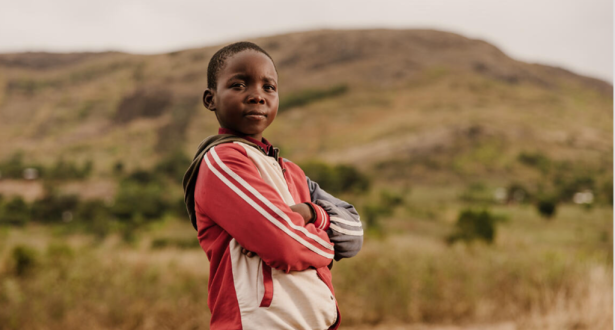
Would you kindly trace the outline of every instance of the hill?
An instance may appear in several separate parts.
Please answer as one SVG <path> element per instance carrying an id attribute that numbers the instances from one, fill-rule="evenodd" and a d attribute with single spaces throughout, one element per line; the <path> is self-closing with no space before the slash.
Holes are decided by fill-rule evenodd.
<path id="1" fill-rule="evenodd" d="M 612 86 L 606 82 L 574 74 L 564 69 L 516 61 L 488 43 L 451 33 L 429 30 L 323 30 L 252 39 L 269 52 L 276 62 L 280 77 L 281 108 L 278 117 L 265 136 L 281 148 L 285 156 L 299 162 L 316 159 L 351 164 L 393 180 L 444 182 L 472 177 L 537 177 L 516 161 L 524 151 L 560 161 L 580 162 L 602 172 L 612 168 Z M 129 168 L 148 167 L 166 154 L 179 150 L 190 154 L 201 139 L 216 132 L 216 118 L 200 104 L 200 96 L 206 85 L 206 69 L 209 59 L 220 45 L 149 56 L 114 52 L 67 54 L 29 53 L 0 55 L 0 159 L 7 159 L 21 150 L 28 161 L 50 164 L 59 158 L 94 161 L 96 176 L 106 177 L 116 162 L 121 161 Z"/>

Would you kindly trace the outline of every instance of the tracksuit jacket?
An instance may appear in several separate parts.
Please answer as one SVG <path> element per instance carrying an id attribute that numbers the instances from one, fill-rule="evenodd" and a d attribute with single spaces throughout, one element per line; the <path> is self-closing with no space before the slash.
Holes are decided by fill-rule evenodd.
<path id="1" fill-rule="evenodd" d="M 309 179 L 297 165 L 278 156 L 278 150 L 254 139 L 233 134 L 219 134 L 203 141 L 184 179 L 185 198 L 191 220 L 198 232 L 198 239 L 210 262 L 208 305 L 211 311 L 210 329 L 338 329 L 341 320 L 331 280 L 329 265 L 335 260 L 354 256 L 362 246 L 363 232 L 359 216 L 353 206 L 330 195 Z M 292 211 L 290 205 L 309 202 L 316 214 L 315 221 L 305 224 L 302 216 Z M 257 254 L 251 258 L 241 253 L 242 247 Z M 230 133 L 221 128 L 220 133 Z"/>

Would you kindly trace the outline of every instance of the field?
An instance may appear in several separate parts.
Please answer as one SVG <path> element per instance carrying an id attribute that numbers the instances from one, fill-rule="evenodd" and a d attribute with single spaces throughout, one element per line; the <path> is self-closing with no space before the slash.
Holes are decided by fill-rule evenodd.
<path id="1" fill-rule="evenodd" d="M 457 211 L 466 205 L 453 199 L 429 201 L 423 196 L 456 196 L 448 188 L 416 187 L 404 197 L 405 202 L 390 216 L 382 220 L 380 233 L 368 235 L 362 250 L 357 257 L 336 263 L 333 268 L 334 284 L 343 317 L 343 329 L 399 328 L 404 329 L 485 329 L 493 327 L 505 329 L 608 329 L 612 327 L 612 208 L 602 206 L 589 209 L 571 205 L 562 206 L 553 220 L 542 219 L 532 205 L 503 205 L 492 207 L 491 211 L 505 219 L 498 227 L 495 243 L 447 244 L 445 240 L 452 230 Z M 168 218 L 145 229 L 136 240 L 128 244 L 114 234 L 100 241 L 89 235 L 68 233 L 62 225 L 47 226 L 33 225 L 2 230 L 0 284 L 0 322 L 6 329 L 55 329 L 78 328 L 101 329 L 208 329 L 209 312 L 206 303 L 208 272 L 207 258 L 196 243 L 195 233 L 187 221 Z M 16 247 L 21 247 L 22 257 L 15 257 Z"/>

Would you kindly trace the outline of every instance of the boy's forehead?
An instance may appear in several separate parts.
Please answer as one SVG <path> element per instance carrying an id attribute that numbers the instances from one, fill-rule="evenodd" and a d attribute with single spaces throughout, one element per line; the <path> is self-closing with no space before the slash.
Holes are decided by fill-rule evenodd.
<path id="1" fill-rule="evenodd" d="M 239 53 L 235 54 L 227 59 L 220 73 L 220 77 L 225 76 L 232 76 L 243 73 L 263 75 L 269 78 L 277 79 L 277 72 L 271 59 L 262 53 L 250 50 L 246 50 Z"/>

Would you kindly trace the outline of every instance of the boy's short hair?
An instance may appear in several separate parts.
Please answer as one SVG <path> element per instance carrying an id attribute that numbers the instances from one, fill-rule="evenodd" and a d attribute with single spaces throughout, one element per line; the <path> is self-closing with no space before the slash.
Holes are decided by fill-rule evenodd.
<path id="1" fill-rule="evenodd" d="M 273 61 L 270 55 L 264 50 L 257 45 L 250 42 L 243 41 L 241 42 L 237 42 L 226 46 L 217 51 L 212 57 L 208 65 L 207 78 L 207 87 L 210 89 L 217 89 L 217 79 L 219 72 L 225 63 L 228 58 L 232 56 L 245 50 L 253 50 L 261 53 L 267 56 Z M 275 69 L 275 62 L 274 67 Z"/>

